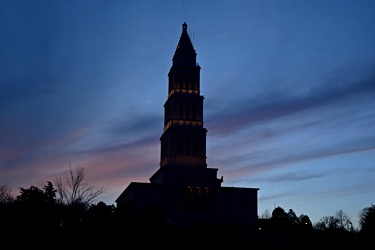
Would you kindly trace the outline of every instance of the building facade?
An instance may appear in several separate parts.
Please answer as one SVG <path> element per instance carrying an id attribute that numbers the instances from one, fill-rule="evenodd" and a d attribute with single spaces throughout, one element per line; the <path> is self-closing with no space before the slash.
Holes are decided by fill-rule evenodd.
<path id="1" fill-rule="evenodd" d="M 217 168 L 208 168 L 206 161 L 206 140 L 207 130 L 204 126 L 203 115 L 203 106 L 204 98 L 200 92 L 200 72 L 201 68 L 196 61 L 196 52 L 187 31 L 187 25 L 185 22 L 182 26 L 182 32 L 172 61 L 172 65 L 168 74 L 168 97 L 164 105 L 164 126 L 163 133 L 160 138 L 160 167 L 149 179 L 151 183 L 131 182 L 115 201 L 118 208 L 130 206 L 136 217 L 139 221 L 143 221 L 147 211 L 159 211 L 165 222 L 170 225 L 189 226 L 201 225 L 248 226 L 255 225 L 258 211 L 257 196 L 258 188 L 230 187 L 222 186 L 223 178 L 217 178 Z"/>

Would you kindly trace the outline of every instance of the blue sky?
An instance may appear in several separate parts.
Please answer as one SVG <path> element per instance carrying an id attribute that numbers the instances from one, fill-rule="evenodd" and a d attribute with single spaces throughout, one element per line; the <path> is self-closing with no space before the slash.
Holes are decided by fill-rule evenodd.
<path id="1" fill-rule="evenodd" d="M 167 98 L 168 74 L 184 22 L 188 23 L 188 31 L 197 53 L 197 61 L 201 67 L 201 93 L 204 97 L 204 119 L 207 130 L 207 162 L 209 168 L 218 168 L 218 177 L 223 176 L 223 186 L 249 187 L 258 188 L 258 214 L 279 206 L 287 210 L 292 209 L 298 215 L 307 214 L 314 223 L 324 216 L 334 215 L 339 209 L 344 210 L 356 227 L 360 210 L 375 203 L 375 14 L 375 1 L 307 1 L 303 0 L 263 1 L 212 0 L 202 1 L 90 1 L 5 0 L 0 3 L 0 183 L 7 183 L 17 194 L 20 187 L 27 188 L 41 181 L 51 180 L 71 166 L 82 165 L 87 171 L 87 181 L 107 188 L 107 192 L 98 198 L 111 205 L 131 181 L 146 182 L 159 167 L 160 137 L 163 131 L 163 105 Z"/>

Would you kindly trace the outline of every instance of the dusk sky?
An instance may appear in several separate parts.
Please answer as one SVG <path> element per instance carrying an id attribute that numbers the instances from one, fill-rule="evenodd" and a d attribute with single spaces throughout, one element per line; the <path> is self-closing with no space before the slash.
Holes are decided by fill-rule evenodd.
<path id="1" fill-rule="evenodd" d="M 20 187 L 29 188 L 41 181 L 50 181 L 71 166 L 84 166 L 87 172 L 86 180 L 98 187 L 105 186 L 108 190 L 97 199 L 111 205 L 130 182 L 147 182 L 159 167 L 160 153 L 160 137 L 163 132 L 164 106 L 168 93 L 168 74 L 184 21 L 197 54 L 197 61 L 201 67 L 201 93 L 204 97 L 204 126 L 207 130 L 207 163 L 209 168 L 218 168 L 218 177 L 224 176 L 222 186 L 258 188 L 258 215 L 279 206 L 286 210 L 293 209 L 297 216 L 304 214 L 314 223 L 324 216 L 334 216 L 338 210 L 343 210 L 357 228 L 359 211 L 375 202 L 375 1 L 355 0 L 306 1 L 302 0 L 260 0 L 256 1 L 220 0 L 195 1 L 83 0 L 78 1 L 24 0 L 1 0 L 0 6 L 0 183 L 9 185 L 17 196 Z"/>

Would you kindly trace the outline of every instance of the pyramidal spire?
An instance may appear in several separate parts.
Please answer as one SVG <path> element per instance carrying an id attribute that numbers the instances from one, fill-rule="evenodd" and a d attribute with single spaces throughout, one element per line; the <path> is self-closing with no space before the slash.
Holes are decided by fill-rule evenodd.
<path id="1" fill-rule="evenodd" d="M 190 66 L 196 66 L 196 52 L 194 48 L 190 38 L 187 32 L 187 25 L 185 21 L 182 25 L 182 33 L 180 37 L 175 53 L 173 57 L 173 65 Z"/>

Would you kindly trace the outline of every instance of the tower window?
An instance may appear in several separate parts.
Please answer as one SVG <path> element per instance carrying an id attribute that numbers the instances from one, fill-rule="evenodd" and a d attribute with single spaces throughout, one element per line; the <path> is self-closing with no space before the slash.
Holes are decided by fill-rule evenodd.
<path id="1" fill-rule="evenodd" d="M 184 189 L 182 188 L 180 188 L 178 192 L 178 208 L 183 209 L 184 204 L 183 200 L 184 202 Z"/>
<path id="2" fill-rule="evenodd" d="M 209 189 L 210 188 L 206 187 L 204 189 L 204 210 L 207 212 L 209 209 Z"/>
<path id="3" fill-rule="evenodd" d="M 192 189 L 189 185 L 187 188 L 187 210 L 190 211 L 192 210 Z"/>
<path id="4" fill-rule="evenodd" d="M 197 155 L 198 151 L 198 140 L 196 136 L 194 136 L 191 138 L 192 142 L 191 145 L 192 143 L 192 155 Z"/>
<path id="5" fill-rule="evenodd" d="M 184 119 L 184 105 L 181 101 L 179 104 L 179 114 L 178 119 Z"/>
<path id="6" fill-rule="evenodd" d="M 179 136 L 178 139 L 177 145 L 178 145 L 177 149 L 177 153 L 180 155 L 183 155 L 184 153 L 184 138 L 183 136 Z"/>
<path id="7" fill-rule="evenodd" d="M 191 112 L 191 119 L 193 120 L 197 120 L 196 117 L 196 104 L 194 103 L 192 103 Z"/>
<path id="8" fill-rule="evenodd" d="M 196 187 L 196 205 L 195 203 L 196 207 L 196 211 L 199 211 L 200 209 L 200 203 L 201 191 L 200 187 Z"/>

